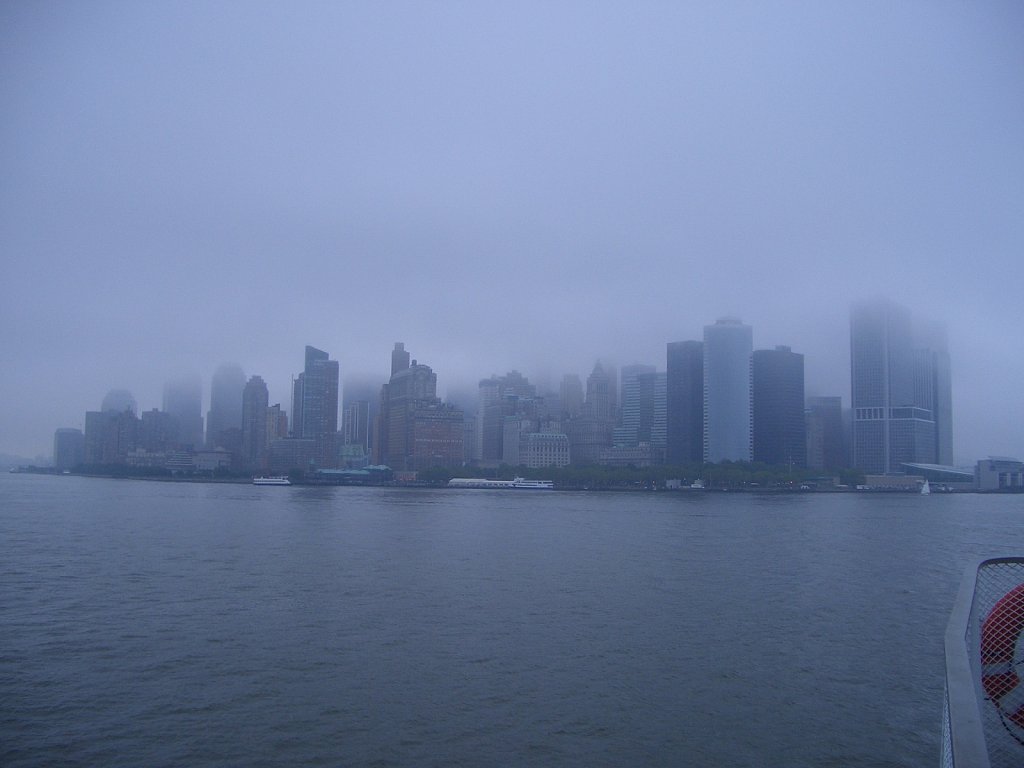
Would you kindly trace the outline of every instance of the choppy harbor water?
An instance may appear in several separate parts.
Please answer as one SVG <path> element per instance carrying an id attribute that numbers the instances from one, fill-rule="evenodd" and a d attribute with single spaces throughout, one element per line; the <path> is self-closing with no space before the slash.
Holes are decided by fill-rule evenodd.
<path id="1" fill-rule="evenodd" d="M 6 766 L 483 765 L 933 766 L 937 763 L 942 683 L 942 635 L 964 566 L 979 556 L 1024 552 L 1024 496 L 791 495 L 449 491 L 201 485 L 19 475 L 0 477 L 0 763 Z"/>

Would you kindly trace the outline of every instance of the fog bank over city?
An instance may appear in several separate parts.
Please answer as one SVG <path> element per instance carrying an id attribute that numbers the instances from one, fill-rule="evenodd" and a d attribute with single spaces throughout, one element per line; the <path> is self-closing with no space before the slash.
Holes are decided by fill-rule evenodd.
<path id="1" fill-rule="evenodd" d="M 160 407 L 164 381 L 184 373 L 202 376 L 206 412 L 211 374 L 227 361 L 267 380 L 271 401 L 291 409 L 290 378 L 302 370 L 304 345 L 315 345 L 340 363 L 342 381 L 354 373 L 386 381 L 394 341 L 437 372 L 439 392 L 474 390 L 478 379 L 515 369 L 554 389 L 565 372 L 586 376 L 596 360 L 665 366 L 666 342 L 703 338 L 703 327 L 728 314 L 752 326 L 755 350 L 784 344 L 805 355 L 807 395 L 840 395 L 850 405 L 850 304 L 881 295 L 947 327 L 951 362 L 955 459 L 965 465 L 986 454 L 1024 455 L 1021 268 L 1024 234 L 1024 6 L 1018 3 L 693 3 L 680 6 L 589 3 L 441 4 L 95 3 L 0 5 L 0 162 L 0 243 L 5 277 L 0 305 L 0 358 L 4 363 L 0 454 L 49 455 L 57 427 L 78 427 L 111 388 L 130 389 L 142 410 Z"/>

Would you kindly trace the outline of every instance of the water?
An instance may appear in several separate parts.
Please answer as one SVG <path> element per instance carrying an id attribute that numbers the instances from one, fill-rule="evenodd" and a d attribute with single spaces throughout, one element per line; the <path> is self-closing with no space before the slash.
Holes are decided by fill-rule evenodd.
<path id="1" fill-rule="evenodd" d="M 0 765 L 378 766 L 490 765 L 933 766 L 938 760 L 943 665 L 942 635 L 964 567 L 977 557 L 1024 552 L 1024 496 L 645 494 L 250 487 L 10 475 L 0 479 Z"/>

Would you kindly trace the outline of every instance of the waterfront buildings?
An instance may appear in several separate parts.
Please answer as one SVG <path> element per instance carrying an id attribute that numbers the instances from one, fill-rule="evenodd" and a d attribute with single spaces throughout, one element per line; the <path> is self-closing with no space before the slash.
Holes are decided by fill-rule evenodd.
<path id="1" fill-rule="evenodd" d="M 703 361 L 704 396 L 703 401 L 704 423 L 704 444 L 703 457 L 705 462 L 748 461 L 752 460 L 752 390 L 751 386 L 752 328 L 735 318 L 726 317 L 704 328 Z"/>
<path id="2" fill-rule="evenodd" d="M 704 384 L 703 343 L 699 341 L 682 341 L 667 343 L 666 389 L 666 435 L 667 451 L 666 455 L 668 463 L 674 465 L 694 465 L 703 462 L 704 433 L 703 412 Z"/>
<path id="3" fill-rule="evenodd" d="M 1015 458 L 998 456 L 992 456 L 978 461 L 975 470 L 975 489 L 982 491 L 1024 491 L 1024 463 Z"/>
<path id="4" fill-rule="evenodd" d="M 754 351 L 752 357 L 753 439 L 753 460 L 772 465 L 806 466 L 806 452 L 807 440 L 804 413 L 804 355 L 793 352 L 789 346 L 778 346 L 774 349 Z"/>
<path id="5" fill-rule="evenodd" d="M 952 443 L 951 417 L 952 413 L 949 357 L 942 335 L 931 326 L 921 325 L 916 328 L 908 310 L 888 300 L 881 299 L 855 304 L 851 311 L 851 398 L 853 413 L 853 464 L 866 472 L 878 474 L 900 473 L 905 463 L 951 463 Z"/>

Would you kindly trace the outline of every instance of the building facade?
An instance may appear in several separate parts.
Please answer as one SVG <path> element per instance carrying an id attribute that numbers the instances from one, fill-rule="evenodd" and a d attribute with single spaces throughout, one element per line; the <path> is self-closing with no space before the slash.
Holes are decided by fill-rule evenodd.
<path id="1" fill-rule="evenodd" d="M 247 382 L 242 368 L 235 364 L 225 364 L 218 367 L 212 376 L 210 392 L 210 404 L 206 421 L 206 444 L 207 448 L 228 447 L 225 433 L 230 429 L 240 430 L 242 419 L 242 392 Z"/>
<path id="2" fill-rule="evenodd" d="M 715 324 L 704 327 L 703 368 L 704 461 L 714 463 L 725 461 L 750 461 L 752 457 L 752 328 L 735 318 L 721 318 Z"/>
<path id="3" fill-rule="evenodd" d="M 267 443 L 268 429 L 267 424 L 269 405 L 269 394 L 267 386 L 262 377 L 253 375 L 243 388 L 242 403 L 242 419 L 241 464 L 246 470 L 261 471 L 267 468 L 268 441 Z"/>
<path id="4" fill-rule="evenodd" d="M 699 341 L 670 342 L 667 346 L 666 389 L 666 461 L 675 466 L 700 464 L 703 460 L 704 433 L 703 424 L 703 395 L 704 391 L 703 372 L 703 343 Z"/>
<path id="5" fill-rule="evenodd" d="M 53 460 L 54 467 L 58 470 L 69 470 L 83 463 L 85 459 L 85 437 L 82 430 L 75 428 L 60 428 L 55 431 L 54 437 Z"/>
<path id="6" fill-rule="evenodd" d="M 183 376 L 168 381 L 164 386 L 162 411 L 177 418 L 179 426 L 178 438 L 180 446 L 189 450 L 202 448 L 205 440 L 202 410 L 202 382 L 199 376 Z"/>
<path id="7" fill-rule="evenodd" d="M 463 459 L 463 415 L 461 410 L 441 402 L 436 393 L 437 376 L 430 367 L 410 359 L 402 344 L 396 343 L 392 356 L 392 376 L 381 389 L 375 461 L 399 471 L 414 471 L 439 466 L 460 466 Z"/>
<path id="8" fill-rule="evenodd" d="M 789 346 L 779 346 L 774 349 L 753 351 L 752 358 L 753 406 L 753 459 L 772 465 L 806 466 L 806 438 L 804 380 L 804 355 L 793 352 Z"/>
<path id="9" fill-rule="evenodd" d="M 846 452 L 846 440 L 843 417 L 841 396 L 817 396 L 807 398 L 805 411 L 807 458 L 807 467 L 813 469 L 839 469 L 849 466 L 849 461 Z"/>
<path id="10" fill-rule="evenodd" d="M 339 454 L 338 442 L 339 370 L 338 362 L 330 359 L 328 352 L 306 345 L 304 359 L 304 369 L 293 382 L 293 406 L 292 437 L 315 440 L 318 446 L 315 462 L 319 468 L 337 468 Z"/>
<path id="11" fill-rule="evenodd" d="M 909 311 L 890 301 L 882 299 L 856 304 L 851 311 L 851 394 L 853 417 L 853 464 L 866 472 L 877 474 L 899 474 L 906 463 L 952 463 L 952 414 L 949 358 L 943 342 L 935 331 L 916 329 Z M 949 461 L 939 462 L 940 455 Z"/>

